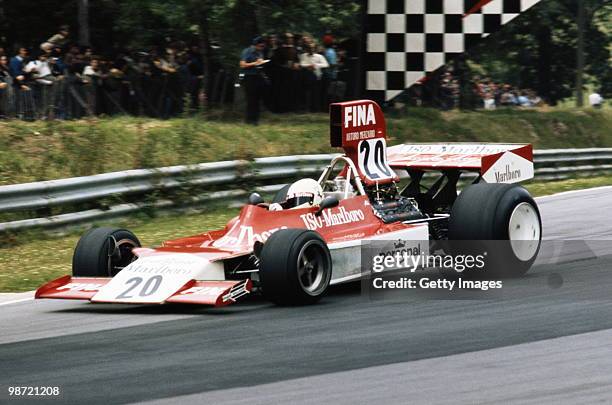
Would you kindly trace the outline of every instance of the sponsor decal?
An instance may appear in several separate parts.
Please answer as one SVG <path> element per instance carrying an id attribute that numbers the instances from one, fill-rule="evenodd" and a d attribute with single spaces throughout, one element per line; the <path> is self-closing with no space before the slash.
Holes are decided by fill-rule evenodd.
<path id="1" fill-rule="evenodd" d="M 331 209 L 323 211 L 321 216 L 317 216 L 313 213 L 304 214 L 300 216 L 308 230 L 312 230 L 352 223 L 361 221 L 365 219 L 365 214 L 361 209 L 347 210 L 343 207 L 339 207 L 338 211 L 334 213 Z"/>
<path id="2" fill-rule="evenodd" d="M 57 288 L 58 291 L 64 290 L 77 291 L 98 291 L 102 286 L 103 288 L 104 284 L 90 283 L 75 283 L 71 282 Z"/>
<path id="3" fill-rule="evenodd" d="M 473 144 L 441 145 L 425 145 L 402 145 L 399 153 L 416 154 L 454 154 L 477 155 L 483 155 L 494 154 L 510 150 L 519 148 L 524 145 L 517 145 Z"/>
<path id="4" fill-rule="evenodd" d="M 514 183 L 532 178 L 534 175 L 534 168 L 532 162 L 512 152 L 505 152 L 482 176 L 484 180 L 489 183 Z"/>
<path id="5" fill-rule="evenodd" d="M 210 287 L 212 286 L 205 287 L 201 287 L 195 286 L 197 287 L 192 287 L 181 292 L 180 295 L 197 295 L 212 296 L 216 297 L 223 293 L 227 288 L 225 287 Z"/>
<path id="6" fill-rule="evenodd" d="M 376 136 L 376 131 L 374 130 L 366 130 L 368 131 L 363 131 L 347 133 L 346 136 L 346 141 L 357 141 L 364 140 L 377 137 Z"/>
<path id="7" fill-rule="evenodd" d="M 376 124 L 376 119 L 374 109 L 374 105 L 370 103 L 370 104 L 357 105 L 353 106 L 348 106 L 344 108 L 344 128 L 363 126 L 374 125 Z"/>
<path id="8" fill-rule="evenodd" d="M 517 180 L 521 178 L 521 173 L 520 169 L 512 170 L 510 169 L 510 165 L 506 165 L 505 167 L 505 171 L 504 172 L 494 171 L 497 184 L 498 183 L 502 183 L 509 182 L 515 180 Z"/>
<path id="9" fill-rule="evenodd" d="M 150 274 L 163 275 L 167 274 L 182 275 L 188 275 L 192 273 L 191 267 L 201 265 L 201 259 L 185 255 L 165 255 L 159 257 L 153 256 L 149 257 L 145 260 L 140 259 L 130 264 L 129 269 L 130 272 L 141 274 Z"/>
<path id="10" fill-rule="evenodd" d="M 256 241 L 260 242 L 264 242 L 275 232 L 282 229 L 287 229 L 287 226 L 283 226 L 267 230 L 258 234 L 254 232 L 253 227 L 241 225 L 237 236 L 226 235 L 217 241 L 216 246 L 236 246 L 246 244 L 251 247 Z"/>
<path id="11" fill-rule="evenodd" d="M 344 108 L 344 128 L 357 128 L 372 125 L 376 125 L 376 119 L 373 104 L 365 104 L 363 105 L 350 106 Z M 373 129 L 345 133 L 345 142 L 359 141 L 374 138 L 376 138 L 376 130 Z"/>

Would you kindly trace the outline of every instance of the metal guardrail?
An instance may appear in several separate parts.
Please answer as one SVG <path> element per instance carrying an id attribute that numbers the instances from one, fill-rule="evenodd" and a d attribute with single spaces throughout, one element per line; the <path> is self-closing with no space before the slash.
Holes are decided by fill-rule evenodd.
<path id="1" fill-rule="evenodd" d="M 15 231 L 38 227 L 51 228 L 86 222 L 92 222 L 133 213 L 146 207 L 167 208 L 178 206 L 200 205 L 205 203 L 222 202 L 227 205 L 244 200 L 250 192 L 272 193 L 291 180 L 300 177 L 318 175 L 323 167 L 327 165 L 336 154 L 307 155 L 260 158 L 249 161 L 229 161 L 149 169 L 130 170 L 90 176 L 4 186 L 0 186 L 0 213 L 49 210 L 56 207 L 75 207 L 86 204 L 106 205 L 101 200 L 116 199 L 121 201 L 132 200 L 137 202 L 121 203 L 108 207 L 89 209 L 55 215 L 33 215 L 39 217 L 0 223 L 0 232 Z M 612 148 L 574 149 L 538 150 L 534 152 L 536 178 L 540 180 L 562 179 L 578 175 L 590 175 L 595 173 L 612 172 Z M 177 199 L 155 198 L 149 203 L 142 197 L 156 193 L 163 195 L 189 190 Z M 206 192 L 196 193 L 206 188 Z"/>

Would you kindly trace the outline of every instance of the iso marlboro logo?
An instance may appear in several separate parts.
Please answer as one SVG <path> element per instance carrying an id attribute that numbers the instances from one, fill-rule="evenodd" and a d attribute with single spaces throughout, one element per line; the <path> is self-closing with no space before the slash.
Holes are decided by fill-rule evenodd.
<path id="1" fill-rule="evenodd" d="M 322 228 L 352 223 L 364 220 L 365 216 L 364 212 L 360 209 L 347 211 L 344 207 L 340 207 L 338 213 L 333 213 L 332 210 L 325 210 L 322 212 L 322 216 L 317 216 L 313 213 L 304 214 L 300 216 L 308 230 L 314 230 Z"/>

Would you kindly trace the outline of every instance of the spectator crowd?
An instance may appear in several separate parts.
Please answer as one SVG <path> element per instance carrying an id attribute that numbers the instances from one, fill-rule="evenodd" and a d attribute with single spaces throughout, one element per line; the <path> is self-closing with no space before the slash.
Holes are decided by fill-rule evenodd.
<path id="1" fill-rule="evenodd" d="M 178 115 L 184 111 L 197 109 L 203 98 L 203 76 L 204 72 L 201 54 L 197 46 L 188 46 L 182 42 L 175 42 L 163 47 L 153 48 L 146 52 L 120 52 L 113 58 L 105 58 L 95 54 L 93 48 L 79 46 L 70 40 L 69 26 L 61 26 L 57 33 L 34 49 L 19 47 L 12 58 L 4 48 L 0 48 L 0 118 L 39 119 L 71 119 L 89 115 L 133 114 L 164 118 Z M 231 89 L 234 81 L 225 86 Z"/>
<path id="2" fill-rule="evenodd" d="M 244 85 L 246 100 L 246 122 L 253 124 L 258 124 L 260 105 L 262 101 L 268 111 L 279 113 L 290 112 L 314 112 L 327 111 L 330 103 L 344 100 L 347 95 L 347 85 L 353 77 L 348 68 L 346 50 L 337 47 L 336 40 L 332 34 L 326 34 L 319 43 L 309 34 L 295 35 L 291 33 L 286 33 L 279 36 L 275 34 L 259 36 L 253 39 L 251 46 L 243 50 L 240 60 L 240 82 Z"/>
<path id="3" fill-rule="evenodd" d="M 325 111 L 329 103 L 346 97 L 346 81 L 339 81 L 347 74 L 343 68 L 345 52 L 337 49 L 333 35 L 326 35 L 318 45 L 310 35 L 266 35 L 257 39 L 249 49 L 256 57 L 257 66 L 242 67 L 239 77 L 236 71 L 225 71 L 218 62 L 208 68 L 209 79 L 205 86 L 203 58 L 199 48 L 177 40 L 145 51 L 123 51 L 109 58 L 98 55 L 93 48 L 78 45 L 72 40 L 69 26 L 61 26 L 56 34 L 33 48 L 19 47 L 10 54 L 8 49 L 0 47 L 0 118 L 37 119 L 74 119 L 89 115 L 104 115 L 125 114 L 167 118 L 198 110 L 204 102 L 221 103 L 234 101 L 235 89 L 242 87 L 249 105 L 254 106 L 253 98 L 263 102 L 271 112 Z M 256 78 L 250 77 L 256 72 Z"/>
<path id="4" fill-rule="evenodd" d="M 11 54 L 0 46 L 0 118 L 37 119 L 74 119 L 89 115 L 104 115 L 125 114 L 167 118 L 199 110 L 204 102 L 221 103 L 241 100 L 234 93 L 244 95 L 248 123 L 257 124 L 261 105 L 273 113 L 327 111 L 329 104 L 357 96 L 354 91 L 359 80 L 354 43 L 339 43 L 330 32 L 317 41 L 309 34 L 269 34 L 256 37 L 241 54 L 239 74 L 225 70 L 217 63 L 206 70 L 209 76 L 205 85 L 203 57 L 198 46 L 176 41 L 145 51 L 122 51 L 110 58 L 101 57 L 90 47 L 78 46 L 72 41 L 69 26 L 61 26 L 56 34 L 32 49 L 21 47 Z M 466 91 L 474 101 L 468 106 L 489 109 L 501 107 L 534 107 L 542 105 L 543 101 L 534 90 L 521 89 L 486 78 L 474 77 Z M 445 109 L 464 107 L 466 88 L 451 67 L 437 75 L 433 81 L 428 79 L 410 89 L 406 96 L 413 105 L 425 105 Z"/>
<path id="5" fill-rule="evenodd" d="M 451 67 L 444 68 L 434 74 L 423 79 L 410 88 L 400 100 L 415 106 L 424 106 L 448 110 L 459 108 L 476 109 L 480 108 L 490 110 L 502 107 L 521 107 L 526 108 L 543 106 L 545 102 L 534 90 L 518 88 L 510 84 L 497 82 L 489 78 L 482 78 L 478 76 L 464 78 L 463 84 L 459 74 Z"/>
<path id="6" fill-rule="evenodd" d="M 482 102 L 481 106 L 485 109 L 494 109 L 498 107 L 535 107 L 543 105 L 543 100 L 538 96 L 536 92 L 530 89 L 518 89 L 508 84 L 497 83 L 488 78 L 482 79 L 476 76 L 475 81 L 475 90 Z"/>

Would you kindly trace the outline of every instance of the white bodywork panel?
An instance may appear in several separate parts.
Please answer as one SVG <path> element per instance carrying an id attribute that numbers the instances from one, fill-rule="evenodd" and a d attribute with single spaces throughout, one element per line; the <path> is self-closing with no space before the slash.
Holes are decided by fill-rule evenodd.
<path id="1" fill-rule="evenodd" d="M 223 262 L 212 262 L 192 254 L 178 253 L 158 254 L 139 258 L 121 271 L 92 298 L 91 302 L 108 302 L 149 304 L 162 303 L 191 280 L 225 280 Z"/>
<path id="2" fill-rule="evenodd" d="M 362 275 L 361 250 L 362 242 L 366 242 L 369 240 L 392 241 L 402 240 L 410 247 L 410 242 L 413 241 L 413 247 L 419 246 L 419 250 L 423 253 L 427 254 L 429 246 L 429 229 L 427 224 L 411 227 L 404 230 L 387 233 L 360 240 L 332 243 L 328 245 L 331 254 L 333 269 L 331 283 L 332 285 L 359 279 Z"/>

